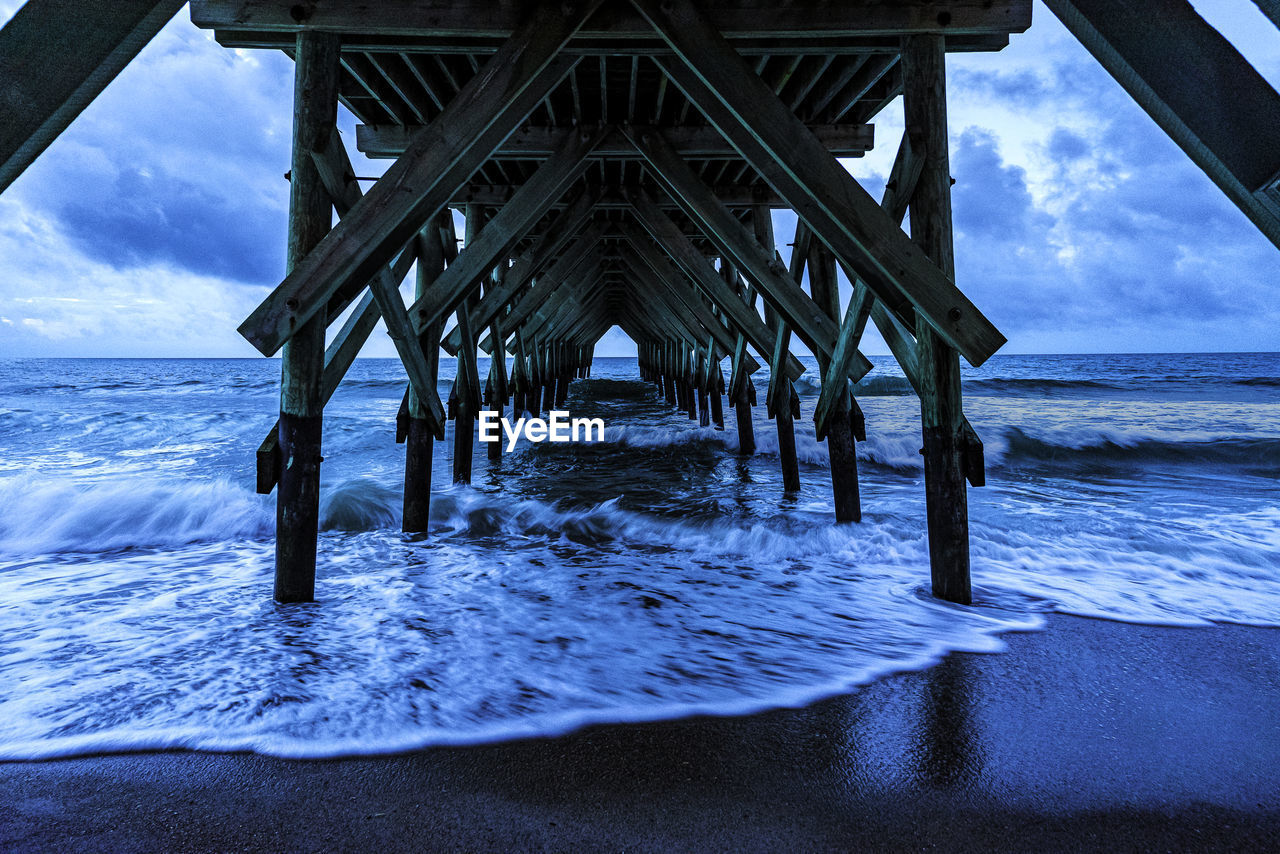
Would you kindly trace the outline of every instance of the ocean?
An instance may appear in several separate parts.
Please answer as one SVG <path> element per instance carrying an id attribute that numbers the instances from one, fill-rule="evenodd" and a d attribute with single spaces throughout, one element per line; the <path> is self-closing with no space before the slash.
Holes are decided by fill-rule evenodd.
<path id="1" fill-rule="evenodd" d="M 0 760 L 173 748 L 308 757 L 369 754 L 560 733 L 586 724 L 739 713 L 808 704 L 898 671 L 924 669 L 954 650 L 1000 653 L 1005 632 L 1037 631 L 1054 612 L 1149 624 L 1190 625 L 1217 622 L 1280 626 L 1280 354 L 999 356 L 965 374 L 966 413 L 986 445 L 988 486 L 969 490 L 975 602 L 966 608 L 930 598 L 917 401 L 887 355 L 857 389 L 869 438 L 858 446 L 864 522 L 835 526 L 825 448 L 813 439 L 816 364 L 798 385 L 804 416 L 796 422 L 803 489 L 783 496 L 773 424 L 756 408 L 757 456 L 740 457 L 730 409 L 726 431 L 698 427 L 639 381 L 635 359 L 596 359 L 592 378 L 572 384 L 567 407 L 574 416 L 605 419 L 604 443 L 521 445 L 494 465 L 477 442 L 472 487 L 450 486 L 452 437 L 436 444 L 431 533 L 424 538 L 399 533 L 404 447 L 393 440 L 405 373 L 394 360 L 358 360 L 326 411 L 317 603 L 283 607 L 272 603 L 274 498 L 254 494 L 254 451 L 275 420 L 279 364 L 269 360 L 2 360 L 0 379 Z M 446 397 L 454 364 L 444 363 L 440 391 Z M 754 377 L 763 403 L 768 373 Z"/>

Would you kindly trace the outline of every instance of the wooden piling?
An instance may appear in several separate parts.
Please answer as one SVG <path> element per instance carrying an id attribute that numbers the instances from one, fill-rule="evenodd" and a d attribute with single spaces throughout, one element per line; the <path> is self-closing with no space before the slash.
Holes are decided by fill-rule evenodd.
<path id="1" fill-rule="evenodd" d="M 407 533 L 427 533 L 429 526 L 434 435 L 430 422 L 424 418 L 423 404 L 415 390 L 411 386 L 409 400 L 409 416 L 406 440 L 406 454 L 402 522 L 402 530 Z M 438 222 L 431 222 L 417 238 L 417 270 L 415 288 L 416 298 L 420 298 L 444 268 L 444 254 Z M 433 379 L 438 375 L 439 345 L 442 328 L 437 322 L 422 334 L 420 341 Z M 434 394 L 436 389 L 430 389 L 428 393 Z"/>
<path id="2" fill-rule="evenodd" d="M 723 431 L 725 427 L 723 408 L 723 402 L 724 384 L 722 372 L 716 355 L 713 351 L 711 376 L 708 385 L 708 391 L 710 398 L 710 410 L 711 420 L 716 430 Z"/>
<path id="3" fill-rule="evenodd" d="M 326 322 L 323 310 L 299 328 L 283 347 L 279 439 L 282 463 L 277 494 L 275 599 L 283 603 L 313 601 L 318 530 L 323 399 L 322 391 Z M 296 40 L 293 140 L 291 163 L 288 262 L 291 271 L 329 231 L 333 216 L 332 199 L 322 182 L 311 154 L 327 139 L 335 123 L 338 97 L 340 37 L 329 33 L 300 32 Z"/>
<path id="4" fill-rule="evenodd" d="M 837 381 L 844 385 L 836 402 L 826 437 L 830 464 L 833 494 L 833 505 L 837 522 L 841 523 L 861 521 L 861 512 L 855 442 L 850 417 L 852 405 L 847 379 L 840 377 Z M 816 240 L 811 243 L 808 263 L 811 291 L 815 303 L 836 323 L 840 322 L 838 285 L 835 257 L 825 245 Z M 820 354 L 818 359 L 820 370 L 825 379 L 830 359 Z"/>
<path id="5" fill-rule="evenodd" d="M 920 317 L 916 326 L 917 351 L 923 434 L 923 452 L 932 586 L 935 597 L 969 605 L 971 593 L 967 500 L 964 466 L 963 417 L 959 360 L 956 350 L 944 343 L 930 324 Z M 948 277 L 954 278 L 954 266 L 945 71 L 945 39 L 938 35 L 914 35 L 904 39 L 903 64 L 904 105 L 907 133 L 920 142 L 916 150 L 924 152 L 924 163 L 910 207 L 911 236 Z"/>
<path id="6" fill-rule="evenodd" d="M 799 468 L 796 447 L 792 405 L 793 385 L 790 379 L 783 379 L 777 384 L 780 391 L 780 401 L 775 402 L 773 414 L 778 441 L 778 446 L 784 493 L 794 493 L 800 490 Z M 773 253 L 777 251 L 770 209 L 763 205 L 755 205 L 752 209 L 752 226 L 757 240 L 766 251 Z M 771 371 L 781 375 L 785 369 L 790 333 L 783 329 L 783 322 L 776 312 L 766 308 L 766 323 L 771 332 L 782 338 L 782 346 L 775 348 L 777 356 L 771 365 Z"/>

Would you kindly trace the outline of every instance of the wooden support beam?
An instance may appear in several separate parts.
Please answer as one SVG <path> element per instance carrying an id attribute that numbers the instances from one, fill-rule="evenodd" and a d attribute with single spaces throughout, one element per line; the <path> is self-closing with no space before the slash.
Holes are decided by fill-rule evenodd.
<path id="1" fill-rule="evenodd" d="M 831 374 L 839 389 L 834 407 L 834 416 L 830 420 L 824 438 L 827 443 L 833 493 L 833 508 L 837 522 L 844 523 L 862 521 L 855 440 L 859 438 L 865 439 L 865 428 L 861 426 L 861 412 L 849 391 L 849 383 L 844 373 L 831 370 L 835 355 L 818 354 L 820 373 L 825 377 Z M 815 302 L 833 319 L 839 318 L 839 300 L 835 258 L 825 245 L 815 240 L 810 243 L 808 264 L 810 287 Z M 855 431 L 855 418 L 859 428 Z"/>
<path id="2" fill-rule="evenodd" d="M 0 192 L 7 188 L 101 92 L 181 8 L 184 0 L 115 0 L 109 3 L 88 3 L 65 0 L 27 0 L 0 31 L 0 115 L 6 117 L 0 123 Z"/>
<path id="3" fill-rule="evenodd" d="M 500 314 L 526 287 L 531 279 L 560 253 L 568 242 L 578 233 L 592 212 L 600 195 L 599 188 L 587 188 L 577 195 L 535 242 L 515 262 L 507 272 L 500 286 L 483 296 L 473 312 L 472 325 L 474 329 L 488 328 Z M 445 347 L 452 354 L 457 352 L 458 340 L 455 329 L 446 340 Z"/>
<path id="4" fill-rule="evenodd" d="M 767 36 L 776 40 L 873 36 L 898 36 L 913 32 L 944 32 L 957 35 L 1005 34 L 1024 31 L 1031 23 L 1031 0 L 919 0 L 848 0 L 834 5 L 826 0 L 793 0 L 785 4 L 744 3 L 733 0 L 709 0 L 702 4 L 710 24 L 728 37 Z M 201 28 L 288 32 L 303 28 L 378 36 L 393 35 L 429 40 L 455 36 L 505 38 L 520 24 L 523 4 L 474 0 L 467 2 L 392 0 L 366 4 L 316 3 L 301 5 L 288 0 L 192 0 L 192 20 Z M 644 20 L 619 3 L 604 8 L 582 28 L 581 37 L 610 39 L 623 51 L 633 39 L 653 36 Z"/>
<path id="5" fill-rule="evenodd" d="M 620 227 L 644 258 L 654 257 L 653 264 L 661 264 L 650 247 L 655 244 L 673 260 L 759 352 L 767 360 L 771 351 L 772 336 L 755 309 L 742 301 L 724 281 L 722 277 L 667 215 L 659 209 L 647 195 L 637 193 L 633 198 L 633 210 L 644 231 L 626 223 Z M 791 378 L 798 378 L 806 369 L 795 357 L 788 357 L 785 372 Z M 728 352 L 736 349 L 736 344 L 725 348 Z"/>
<path id="6" fill-rule="evenodd" d="M 847 373 L 845 366 L 860 342 L 874 299 L 869 288 L 846 269 L 846 273 L 854 287 L 841 327 L 840 337 L 829 368 L 823 379 L 822 389 L 815 411 L 814 419 L 817 438 L 821 441 L 826 435 L 828 424 L 845 387 L 837 379 Z M 880 204 L 894 223 L 901 223 L 916 187 L 923 167 L 923 152 L 916 152 L 911 141 L 911 134 L 904 133 Z"/>
<path id="7" fill-rule="evenodd" d="M 363 346 L 376 326 L 381 314 L 371 292 L 366 291 L 326 350 L 321 388 L 321 404 L 327 405 Z M 279 443 L 279 420 L 272 427 L 258 448 L 256 464 L 256 491 L 260 494 L 270 494 L 277 485 L 282 461 Z M 406 276 L 415 258 L 414 252 L 404 251 L 392 265 L 392 278 L 402 279 Z"/>
<path id="8" fill-rule="evenodd" d="M 382 265 L 368 285 L 412 384 L 419 389 L 415 397 L 425 409 L 420 418 L 426 421 L 437 438 L 444 439 L 445 413 L 436 391 L 434 373 L 430 368 L 428 356 L 418 342 L 419 334 L 412 326 L 399 292 L 399 283 L 405 276 L 395 277 L 390 267 Z M 319 147 L 311 153 L 317 172 L 340 218 L 346 216 L 363 195 L 354 177 L 354 170 L 335 127 Z"/>
<path id="9" fill-rule="evenodd" d="M 598 252 L 589 251 L 594 247 L 588 246 L 588 251 L 561 259 L 572 262 L 564 265 L 565 275 L 553 277 L 549 275 L 542 277 L 543 281 L 526 291 L 514 305 L 505 320 L 504 329 L 507 335 L 517 334 L 522 330 L 536 328 L 537 324 L 545 322 L 547 313 L 542 310 L 545 303 L 547 310 L 553 310 L 563 300 L 580 293 L 581 289 L 596 283 L 603 264 Z M 491 352 L 494 344 L 487 338 L 480 344 L 482 351 Z M 560 267 L 560 261 L 554 267 Z"/>
<path id="10" fill-rule="evenodd" d="M 324 364 L 326 320 L 320 305 L 321 316 L 313 315 L 298 328 L 283 351 L 279 429 L 279 444 L 282 462 L 277 497 L 274 599 L 284 603 L 313 601 L 314 597 L 319 510 Z M 333 212 L 331 200 L 310 154 L 323 144 L 336 120 L 340 38 L 330 34 L 301 33 L 297 36 L 292 158 L 291 163 L 288 263 L 295 269 L 329 230 Z"/>
<path id="11" fill-rule="evenodd" d="M 968 605 L 971 600 L 970 564 L 961 379 L 958 355 L 923 317 L 916 325 L 918 373 L 922 417 L 926 499 L 933 595 L 946 600 Z M 923 137 L 923 167 L 910 207 L 912 237 L 948 275 L 954 268 L 949 165 L 944 42 L 940 36 L 914 36 L 904 41 L 903 61 L 905 118 L 908 132 Z"/>
<path id="12" fill-rule="evenodd" d="M 498 261 L 507 258 L 515 245 L 582 173 L 589 166 L 586 156 L 603 136 L 605 131 L 583 129 L 566 135 L 557 151 L 541 165 L 532 177 L 480 232 L 476 241 L 468 245 L 428 291 L 409 308 L 415 327 L 419 332 L 446 317 L 470 294 L 474 293 L 480 280 L 491 272 Z"/>
<path id="13" fill-rule="evenodd" d="M 662 266 L 655 267 L 652 262 L 657 260 L 650 246 L 648 251 L 634 247 L 628 247 L 623 250 L 624 261 L 629 264 L 635 279 L 646 287 L 645 295 L 667 300 L 668 295 L 678 301 L 670 307 L 677 313 L 690 315 L 722 348 L 729 350 L 735 346 L 735 339 L 696 292 L 682 281 L 683 276 L 666 276 L 664 272 L 676 273 L 667 265 L 665 272 Z"/>
<path id="14" fill-rule="evenodd" d="M 746 209 L 758 204 L 764 204 L 775 209 L 788 208 L 786 201 L 766 187 L 758 185 L 729 184 L 710 187 L 711 192 L 723 206 L 734 209 Z M 462 188 L 449 203 L 456 207 L 477 203 L 492 207 L 499 207 L 507 203 L 519 189 L 520 184 L 487 184 L 471 183 Z M 598 210 L 625 209 L 630 206 L 626 196 L 627 192 L 636 188 L 645 189 L 642 185 L 632 183 L 626 186 L 613 186 L 602 188 L 603 192 L 596 206 Z M 665 209 L 678 209 L 680 205 L 663 196 L 654 200 Z M 552 205 L 554 209 L 564 205 Z"/>
<path id="15" fill-rule="evenodd" d="M 422 133 L 346 217 L 286 278 L 240 327 L 240 333 L 265 355 L 271 355 L 347 282 L 368 280 L 428 219 L 435 215 L 512 131 L 571 69 L 573 60 L 557 56 L 562 47 L 602 0 L 587 0 L 573 7 L 551 0 L 542 0 L 528 19 L 449 104 L 434 123 Z"/>
<path id="16" fill-rule="evenodd" d="M 789 277 L 776 252 L 769 253 L 726 207 L 720 204 L 687 164 L 677 156 L 658 131 L 637 129 L 628 131 L 633 140 L 669 193 L 699 225 L 710 240 L 748 276 L 772 306 L 814 352 L 833 353 L 840 329 Z M 871 369 L 871 363 L 863 357 L 849 378 L 857 381 Z M 772 335 L 760 351 L 767 356 L 772 350 Z M 645 197 L 633 193 L 633 206 L 643 205 Z M 649 204 L 650 219 L 658 219 L 657 207 Z"/>
<path id="17" fill-rule="evenodd" d="M 741 159 L 739 154 L 718 131 L 705 125 L 667 127 L 662 131 L 681 156 L 692 159 Z M 544 159 L 562 146 L 565 135 L 580 132 L 574 129 L 524 126 L 513 133 L 493 155 L 494 159 Z M 397 125 L 357 125 L 357 149 L 372 159 L 394 158 L 401 155 L 422 127 Z M 811 130 L 834 157 L 861 157 L 874 146 L 874 126 L 864 125 L 825 125 L 811 126 Z M 611 129 L 590 154 L 593 159 L 634 159 L 638 156 L 632 143 L 618 129 Z"/>
<path id="18" fill-rule="evenodd" d="M 785 361 L 792 357 L 789 350 L 790 330 L 775 312 L 770 311 L 766 319 L 774 334 L 774 346 L 770 360 L 770 380 L 766 411 L 773 418 L 778 442 L 778 453 L 783 482 L 783 491 L 788 494 L 798 492 L 801 487 L 794 429 L 793 399 L 798 410 L 798 401 L 791 378 L 786 376 L 784 370 Z M 756 241 L 767 252 L 777 252 L 771 213 L 765 206 L 758 206 L 752 209 L 751 221 Z M 772 405 L 777 386 L 781 388 L 781 406 Z M 854 368 L 851 360 L 845 370 Z"/>
<path id="19" fill-rule="evenodd" d="M 677 53 L 679 59 L 657 58 L 657 62 L 682 91 L 791 205 L 821 240 L 896 312 L 905 302 L 912 305 L 976 367 L 1005 343 L 1004 337 L 939 268 L 904 235 L 837 160 L 831 158 L 804 125 L 754 72 L 688 0 L 631 0 Z"/>
<path id="20" fill-rule="evenodd" d="M 409 396 L 402 522 L 402 530 L 407 533 L 426 534 L 429 528 L 434 442 L 436 438 L 445 438 L 434 429 L 435 425 L 422 417 L 427 411 L 412 385 Z M 415 294 L 421 296 L 445 267 L 445 254 L 438 230 L 432 222 L 416 239 L 417 260 Z M 431 377 L 434 381 L 438 376 L 440 325 L 427 328 L 417 343 L 427 359 Z M 439 400 L 434 386 L 430 393 Z M 447 213 L 452 231 L 452 216 Z"/>
<path id="21" fill-rule="evenodd" d="M 1258 7 L 1269 20 L 1278 27 L 1280 27 L 1280 0 L 1253 0 Z"/>
<path id="22" fill-rule="evenodd" d="M 1151 0 L 1141 3 L 1106 0 L 1045 0 L 1048 7 L 1140 105 L 1272 242 L 1280 248 L 1280 149 L 1275 139 L 1280 123 L 1280 95 L 1221 34 L 1200 17 L 1187 0 Z"/>

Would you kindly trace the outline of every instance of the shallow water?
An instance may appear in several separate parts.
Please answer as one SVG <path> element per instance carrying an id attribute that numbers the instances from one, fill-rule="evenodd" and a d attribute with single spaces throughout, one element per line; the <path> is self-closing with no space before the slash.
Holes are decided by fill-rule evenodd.
<path id="1" fill-rule="evenodd" d="M 859 388 L 870 440 L 859 445 L 864 523 L 832 526 L 825 454 L 806 419 L 797 422 L 803 491 L 783 498 L 773 425 L 756 409 L 757 457 L 739 457 L 732 424 L 722 433 L 677 415 L 638 380 L 634 359 L 597 359 L 592 379 L 573 384 L 568 409 L 607 421 L 606 442 L 590 445 L 522 445 L 494 466 L 477 443 L 473 488 L 449 487 L 452 437 L 436 446 L 432 533 L 423 540 L 398 533 L 403 447 L 394 444 L 394 417 L 405 385 L 395 361 L 360 361 L 326 413 L 323 517 L 316 605 L 284 607 L 271 603 L 273 499 L 253 494 L 253 452 L 274 420 L 278 364 L 266 361 L 0 361 L 0 759 L 178 746 L 308 756 L 379 752 L 563 731 L 583 723 L 744 711 L 810 702 L 894 671 L 925 667 L 949 650 L 998 651 L 1001 631 L 1036 629 L 1049 611 L 1154 623 L 1236 622 L 1280 626 L 1280 356 L 1269 355 L 1000 357 L 966 374 L 966 411 L 987 446 L 988 487 L 969 491 L 976 605 L 956 607 L 929 598 L 917 403 L 901 375 L 880 367 Z M 803 413 L 811 414 L 817 387 L 800 382 Z"/>

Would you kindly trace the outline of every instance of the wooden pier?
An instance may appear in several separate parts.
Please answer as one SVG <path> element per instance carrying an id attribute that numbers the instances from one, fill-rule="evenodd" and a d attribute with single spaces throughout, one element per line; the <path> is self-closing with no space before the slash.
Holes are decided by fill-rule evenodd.
<path id="1" fill-rule="evenodd" d="M 788 0 L 386 0 L 377 4 L 339 0 L 192 0 L 191 19 L 228 48 L 282 50 L 296 61 L 287 274 L 238 331 L 265 356 L 283 354 L 279 419 L 258 450 L 257 489 L 277 494 L 276 599 L 309 601 L 314 590 L 324 407 L 380 318 L 410 378 L 395 431 L 406 446 L 403 529 L 422 534 L 429 519 L 432 449 L 453 419 L 453 481 L 470 482 L 476 416 L 483 410 L 543 412 L 563 405 L 570 383 L 590 373 L 595 343 L 615 325 L 635 340 L 641 377 L 672 405 L 705 426 L 736 431 L 741 454 L 755 453 L 752 410 L 762 403 L 776 430 L 784 490 L 799 489 L 794 419 L 810 416 L 830 455 L 833 523 L 861 520 L 856 448 L 868 432 L 853 387 L 873 366 L 858 348 L 869 321 L 879 330 L 921 403 L 921 442 L 933 592 L 950 602 L 970 602 L 967 489 L 984 483 L 982 443 L 963 413 L 959 360 L 980 366 L 1005 339 L 958 286 L 953 257 L 946 84 L 948 53 L 999 50 L 1031 24 L 1032 0 Z M 1280 151 L 1270 140 L 1280 121 L 1280 96 L 1184 1 L 1045 0 L 1049 7 L 1274 243 L 1280 244 Z M 177 3 L 32 1 L 0 33 L 0 94 L 12 116 L 0 137 L 0 189 L 8 185 L 179 7 Z M 871 149 L 876 115 L 902 96 L 907 124 L 896 157 L 883 199 L 873 199 L 838 161 Z M 369 157 L 395 161 L 364 191 L 334 125 L 339 103 L 359 120 L 354 147 Z M 814 413 L 801 413 L 793 382 L 806 370 L 790 351 L 797 340 L 818 358 L 821 391 Z M 772 209 L 797 213 L 789 264 L 773 232 Z M 458 356 L 457 378 L 446 402 L 436 392 L 439 352 Z M 50 46 L 75 44 L 75 62 L 52 61 Z M 769 367 L 766 400 L 757 400 L 752 374 Z M 398 287 L 416 269 L 415 300 L 406 306 Z M 465 212 L 466 240 L 459 249 L 451 212 Z M 492 355 L 488 375 L 479 374 L 480 350 Z M 847 303 L 840 298 L 841 273 L 853 289 Z M 1213 88 L 1231 83 L 1230 100 Z"/>

